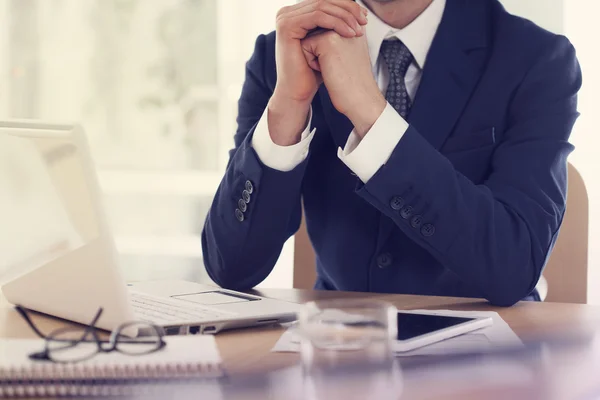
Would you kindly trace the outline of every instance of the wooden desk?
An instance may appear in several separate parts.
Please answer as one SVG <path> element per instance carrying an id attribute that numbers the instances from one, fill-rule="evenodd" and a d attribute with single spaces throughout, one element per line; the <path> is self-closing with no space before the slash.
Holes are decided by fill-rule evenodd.
<path id="1" fill-rule="evenodd" d="M 293 290 L 274 289 L 255 291 L 260 295 L 292 302 L 301 303 L 313 300 L 348 298 L 374 298 L 389 301 L 400 309 L 433 309 L 484 310 L 497 311 L 518 335 L 523 338 L 533 335 L 567 327 L 576 330 L 588 330 L 600 326 L 600 307 L 583 305 L 552 303 L 538 303 L 522 302 L 511 308 L 494 308 L 482 300 L 439 297 L 429 297 L 406 295 L 385 295 L 366 293 L 328 292 L 320 292 L 308 290 Z M 289 366 L 298 361 L 298 356 L 294 354 L 270 353 L 271 349 L 284 330 L 276 327 L 259 328 L 226 332 L 217 335 L 217 341 L 226 369 L 232 373 L 238 373 Z M 27 338 L 36 337 L 19 315 L 4 299 L 0 296 L 0 338 Z M 68 322 L 35 314 L 34 321 L 44 333 L 65 326 Z"/>
<path id="2" fill-rule="evenodd" d="M 367 293 L 333 292 L 321 292 L 306 290 L 269 289 L 254 292 L 263 296 L 298 303 L 302 303 L 313 300 L 368 298 L 388 301 L 400 309 L 442 309 L 482 311 L 496 311 L 523 340 L 556 330 L 586 331 L 600 327 L 600 307 L 596 306 L 572 304 L 522 302 L 511 308 L 499 308 L 490 306 L 485 300 L 407 295 L 387 295 Z M 217 341 L 227 368 L 231 371 L 253 371 L 259 366 L 270 368 L 286 366 L 298 360 L 297 354 L 270 353 L 270 350 L 279 338 L 283 330 L 278 328 L 265 328 L 260 330 L 250 330 L 234 332 L 225 332 L 219 335 Z"/>

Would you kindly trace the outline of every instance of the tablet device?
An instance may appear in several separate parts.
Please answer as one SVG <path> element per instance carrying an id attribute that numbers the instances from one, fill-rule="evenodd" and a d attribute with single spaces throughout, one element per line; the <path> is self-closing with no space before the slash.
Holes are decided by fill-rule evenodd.
<path id="1" fill-rule="evenodd" d="M 397 317 L 397 339 L 393 345 L 394 352 L 406 352 L 454 337 L 480 329 L 492 325 L 492 317 L 474 317 L 454 316 L 446 314 L 442 315 L 438 312 L 433 311 L 429 312 L 423 311 L 400 311 Z"/>

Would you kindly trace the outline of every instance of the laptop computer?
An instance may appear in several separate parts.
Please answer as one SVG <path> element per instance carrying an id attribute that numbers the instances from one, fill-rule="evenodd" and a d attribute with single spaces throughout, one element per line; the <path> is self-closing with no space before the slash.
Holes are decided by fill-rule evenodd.
<path id="1" fill-rule="evenodd" d="M 0 122 L 0 285 L 7 300 L 33 310 L 83 324 L 89 323 L 99 308 L 104 308 L 98 326 L 109 331 L 125 322 L 141 320 L 151 322 L 163 328 L 166 334 L 198 334 L 216 333 L 222 330 L 293 321 L 301 305 L 184 281 L 143 282 L 126 284 L 117 260 L 117 252 L 101 200 L 101 192 L 84 132 L 80 126 L 24 121 Z"/>

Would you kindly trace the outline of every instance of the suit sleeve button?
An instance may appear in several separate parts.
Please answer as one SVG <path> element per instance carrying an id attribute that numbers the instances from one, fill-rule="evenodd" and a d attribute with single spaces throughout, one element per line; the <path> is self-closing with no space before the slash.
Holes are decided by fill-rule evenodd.
<path id="1" fill-rule="evenodd" d="M 243 199 L 239 199 L 238 202 L 238 207 L 241 212 L 244 213 L 247 211 L 247 204 Z"/>
<path id="2" fill-rule="evenodd" d="M 377 257 L 377 264 L 379 268 L 383 269 L 387 268 L 391 266 L 393 261 L 393 256 L 389 253 L 383 253 Z"/>
<path id="3" fill-rule="evenodd" d="M 245 218 L 243 213 L 240 209 L 236 209 L 235 212 L 236 219 L 240 222 L 243 222 Z"/>
<path id="4" fill-rule="evenodd" d="M 252 194 L 254 191 L 254 187 L 251 181 L 249 180 L 248 179 L 245 183 L 245 190 L 250 194 Z"/>
<path id="5" fill-rule="evenodd" d="M 400 212 L 401 217 L 404 219 L 408 219 L 412 217 L 413 216 L 414 210 L 411 206 L 405 206 Z"/>
<path id="6" fill-rule="evenodd" d="M 432 237 L 435 233 L 436 230 L 434 225 L 430 224 L 426 224 L 422 226 L 421 230 L 421 234 L 425 237 Z"/>
<path id="7" fill-rule="evenodd" d="M 411 226 L 416 229 L 420 228 L 423 222 L 423 217 L 420 215 L 415 215 L 411 220 Z"/>
<path id="8" fill-rule="evenodd" d="M 403 198 L 398 196 L 394 196 L 390 201 L 390 206 L 393 210 L 398 211 L 404 206 L 405 202 Z"/>
<path id="9" fill-rule="evenodd" d="M 250 193 L 246 190 L 243 190 L 242 194 L 242 198 L 246 203 L 250 203 L 251 199 Z"/>

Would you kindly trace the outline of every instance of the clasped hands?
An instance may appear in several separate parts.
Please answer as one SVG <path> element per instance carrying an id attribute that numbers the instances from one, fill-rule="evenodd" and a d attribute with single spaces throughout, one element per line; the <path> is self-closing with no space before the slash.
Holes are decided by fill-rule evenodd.
<path id="1" fill-rule="evenodd" d="M 279 11 L 277 18 L 276 58 L 278 79 L 276 87 L 269 104 L 269 124 L 272 138 L 278 145 L 290 145 L 298 142 L 308 114 L 309 107 L 321 84 L 325 85 L 335 108 L 349 118 L 359 136 L 364 136 L 382 113 L 387 103 L 378 86 L 373 75 L 365 33 L 368 11 L 351 0 L 307 0 L 292 6 L 285 7 Z M 327 30 L 313 35 L 308 34 L 315 28 L 323 28 Z"/>

